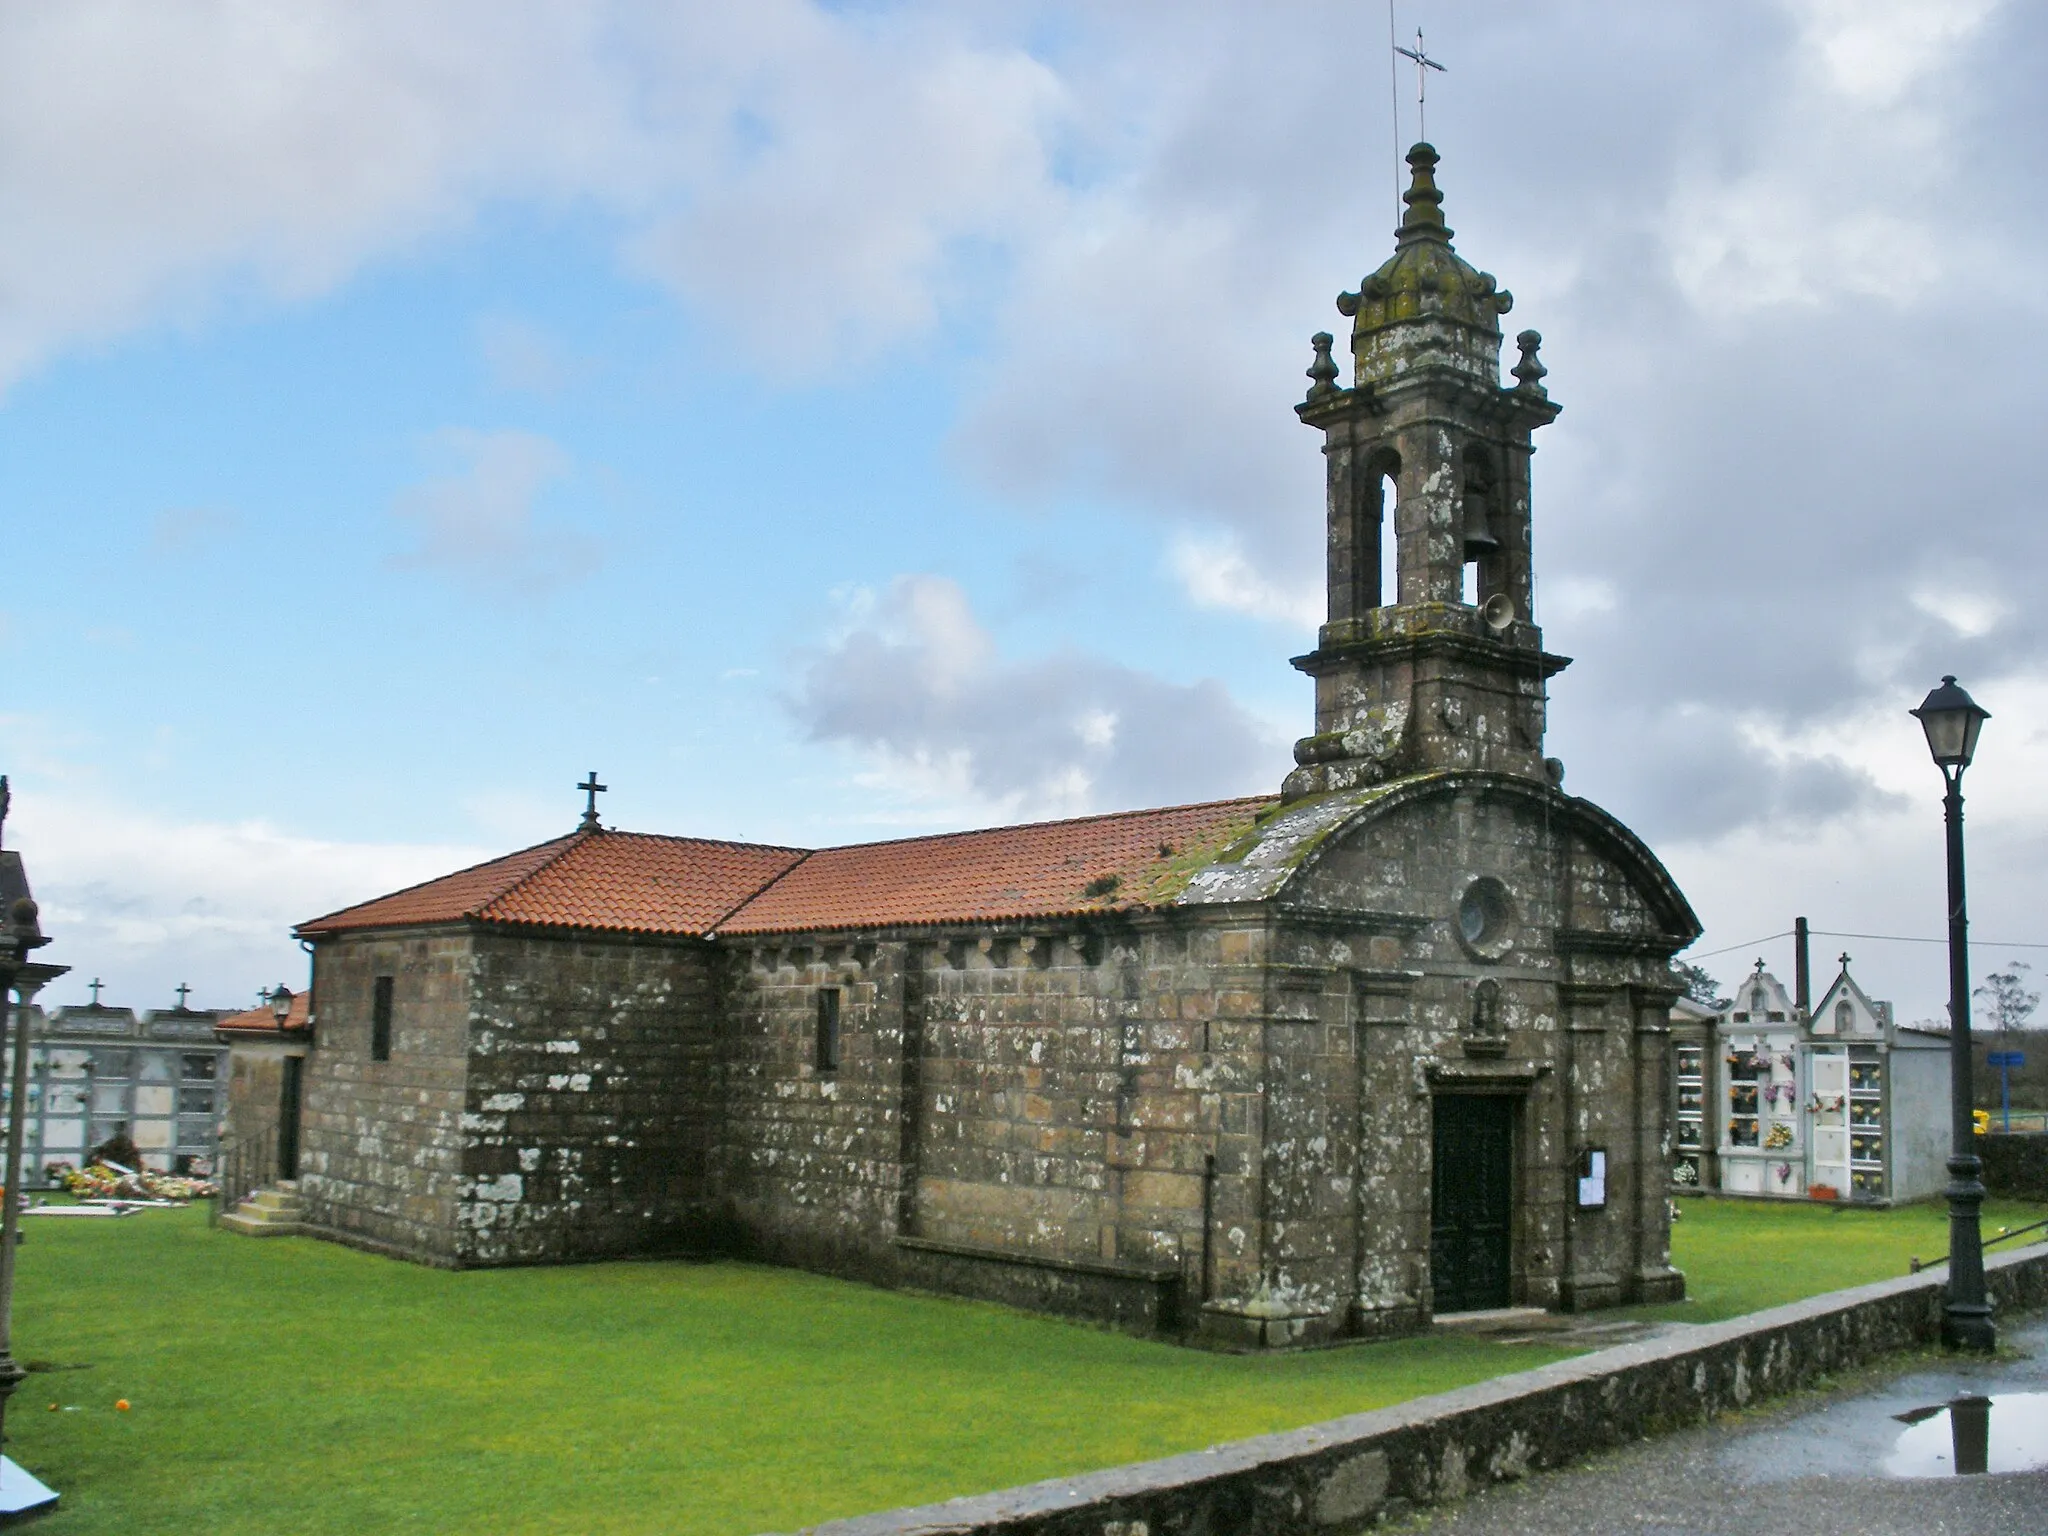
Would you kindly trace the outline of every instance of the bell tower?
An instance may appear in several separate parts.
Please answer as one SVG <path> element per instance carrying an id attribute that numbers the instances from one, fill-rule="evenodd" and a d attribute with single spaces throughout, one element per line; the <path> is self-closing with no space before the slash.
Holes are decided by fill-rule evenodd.
<path id="1" fill-rule="evenodd" d="M 1316 733 L 1297 742 L 1284 798 L 1347 790 L 1435 769 L 1482 769 L 1544 779 L 1545 682 L 1569 661 L 1544 652 L 1532 609 L 1530 470 L 1533 431 L 1559 414 L 1544 387 L 1537 332 L 1523 331 L 1511 386 L 1500 382 L 1501 317 L 1511 308 L 1512 296 L 1457 255 L 1443 217 L 1433 147 L 1418 143 L 1406 156 L 1412 173 L 1395 254 L 1336 306 L 1352 323 L 1353 384 L 1340 388 L 1331 334 L 1318 333 L 1307 398 L 1296 410 L 1303 422 L 1324 432 L 1327 475 L 1327 615 L 1315 651 L 1293 662 L 1315 679 Z"/>

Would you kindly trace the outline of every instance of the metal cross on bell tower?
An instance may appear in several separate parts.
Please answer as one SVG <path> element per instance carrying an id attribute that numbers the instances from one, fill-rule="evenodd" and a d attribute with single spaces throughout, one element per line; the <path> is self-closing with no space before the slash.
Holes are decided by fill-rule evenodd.
<path id="1" fill-rule="evenodd" d="M 587 801 L 579 826 L 579 830 L 602 831 L 597 811 L 596 802 L 597 793 L 608 792 L 608 786 L 598 782 L 595 770 L 590 770 L 586 781 L 578 784 L 576 788 L 586 793 Z"/>
<path id="2" fill-rule="evenodd" d="M 1394 52 L 1415 62 L 1417 74 L 1418 98 L 1418 139 L 1427 143 L 1426 118 L 1426 88 L 1427 70 L 1447 73 L 1446 67 L 1427 55 L 1422 30 L 1418 27 L 1413 49 L 1396 45 Z"/>

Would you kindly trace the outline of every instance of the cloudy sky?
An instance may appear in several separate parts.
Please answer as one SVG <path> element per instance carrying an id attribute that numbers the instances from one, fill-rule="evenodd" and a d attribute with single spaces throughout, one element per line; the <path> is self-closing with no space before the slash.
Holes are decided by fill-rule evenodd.
<path id="1" fill-rule="evenodd" d="M 810 844 L 1272 789 L 1310 721 L 1309 685 L 1288 667 L 1320 617 L 1320 457 L 1290 411 L 1332 302 L 1392 249 L 1396 145 L 1415 136 L 1411 74 L 1391 79 L 1382 3 L 522 3 L 495 0 L 0 4 L 0 765 L 17 789 L 8 843 L 24 849 L 76 1001 L 97 973 L 121 1001 L 235 1003 L 304 972 L 291 921 L 568 829 L 593 765 L 619 826 Z M 2034 621 L 2048 536 L 2041 403 L 2048 11 L 2016 0 L 1677 0 L 1668 4 L 1397 0 L 1395 25 L 1442 57 L 1428 118 L 1460 249 L 1516 293 L 1514 324 L 1540 328 L 1562 418 L 1538 439 L 1538 621 L 1576 664 L 1553 685 L 1552 746 L 1582 792 L 1640 829 L 1695 899 L 1712 951 L 1790 927 L 1926 937 L 1942 931 L 1938 785 L 1906 708 L 1951 670 L 1995 713 L 1970 784 L 1975 931 L 1991 942 L 2047 942 L 2048 644 Z M 1938 948 L 1848 940 L 1865 983 L 1913 1018 L 1939 1006 Z M 1726 976 L 1790 949 L 1778 941 L 1708 962 Z"/>

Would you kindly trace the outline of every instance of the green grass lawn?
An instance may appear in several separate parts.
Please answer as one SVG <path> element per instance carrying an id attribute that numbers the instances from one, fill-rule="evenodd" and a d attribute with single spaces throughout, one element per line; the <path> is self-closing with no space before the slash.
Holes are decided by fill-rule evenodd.
<path id="1" fill-rule="evenodd" d="M 1643 1315 L 1697 1321 L 1720 1320 L 1829 1291 L 1907 1274 L 1911 1257 L 1930 1263 L 1948 1252 L 1947 1204 L 1937 1201 L 1886 1210 L 1815 1202 L 1758 1202 L 1693 1198 L 1679 1200 L 1680 1219 L 1673 1230 L 1674 1263 L 1688 1274 L 1688 1301 L 1675 1306 L 1643 1309 Z M 2048 1217 L 2048 1207 L 1993 1198 L 1982 1207 L 1982 1229 L 1986 1237 Z M 2022 1235 L 2014 1240 L 2023 1247 L 2048 1236 L 2047 1232 Z M 1988 1252 L 2002 1253 L 2010 1244 L 1998 1244 Z"/>
<path id="2" fill-rule="evenodd" d="M 148 1532 L 757 1532 L 1156 1456 L 1394 1402 L 1543 1363 L 1560 1352 L 1447 1336 L 1273 1357 L 1216 1356 L 1007 1312 L 746 1265 L 628 1264 L 455 1274 L 418 1268 L 303 1239 L 252 1240 L 209 1230 L 196 1208 L 101 1223 L 30 1222 L 20 1270 L 18 1358 L 90 1368 L 32 1373 L 12 1402 L 9 1452 L 64 1493 L 51 1536 Z M 1941 1251 L 1941 1214 L 1742 1206 L 1692 1200 L 1679 1227 L 1679 1256 L 1701 1301 L 1665 1311 L 1705 1319 L 1903 1271 L 1907 1254 Z M 2032 1218 L 2032 1209 L 1994 1203 L 1991 1224 Z"/>

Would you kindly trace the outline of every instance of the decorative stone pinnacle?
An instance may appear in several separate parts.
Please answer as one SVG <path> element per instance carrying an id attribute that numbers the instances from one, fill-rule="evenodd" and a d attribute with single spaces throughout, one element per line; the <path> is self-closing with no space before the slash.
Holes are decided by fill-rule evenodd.
<path id="1" fill-rule="evenodd" d="M 1403 201 L 1408 211 L 1397 233 L 1398 243 L 1404 246 L 1425 240 L 1448 244 L 1454 232 L 1445 223 L 1442 212 L 1442 195 L 1434 180 L 1434 169 L 1440 158 L 1432 145 L 1418 142 L 1405 156 L 1412 172 L 1411 186 L 1403 195 Z"/>
<path id="2" fill-rule="evenodd" d="M 1329 332 L 1318 332 L 1311 338 L 1315 356 L 1310 367 L 1306 372 L 1312 383 L 1306 399 L 1313 401 L 1335 392 L 1339 370 L 1332 357 L 1334 338 Z"/>
<path id="3" fill-rule="evenodd" d="M 1521 358 L 1511 372 L 1518 381 L 1518 387 L 1533 394 L 1547 397 L 1547 391 L 1541 382 L 1549 370 L 1540 363 L 1537 355 L 1542 339 L 1539 332 L 1532 329 L 1520 332 L 1516 338 Z"/>

